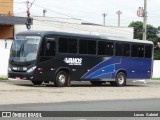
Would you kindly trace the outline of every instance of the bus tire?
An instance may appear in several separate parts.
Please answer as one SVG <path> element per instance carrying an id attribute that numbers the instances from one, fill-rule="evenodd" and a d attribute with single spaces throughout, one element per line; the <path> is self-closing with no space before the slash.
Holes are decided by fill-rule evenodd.
<path id="1" fill-rule="evenodd" d="M 65 87 L 68 81 L 68 76 L 66 72 L 64 71 L 59 71 L 56 76 L 56 78 L 54 82 L 55 86 L 58 87 Z"/>
<path id="2" fill-rule="evenodd" d="M 31 82 L 35 85 L 40 85 L 44 82 L 42 81 L 33 81 Z"/>
<path id="3" fill-rule="evenodd" d="M 105 82 L 101 81 L 90 81 L 90 83 L 94 86 L 100 86 Z"/>
<path id="4" fill-rule="evenodd" d="M 126 77 L 125 73 L 121 72 L 119 72 L 116 76 L 115 80 L 115 84 L 114 82 L 115 86 L 121 87 L 126 85 Z"/>

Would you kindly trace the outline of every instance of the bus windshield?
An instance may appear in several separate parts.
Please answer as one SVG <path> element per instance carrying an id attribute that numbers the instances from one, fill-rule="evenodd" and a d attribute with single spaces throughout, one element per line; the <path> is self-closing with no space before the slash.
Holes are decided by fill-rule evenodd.
<path id="1" fill-rule="evenodd" d="M 16 36 L 12 46 L 11 49 L 10 57 L 12 61 L 23 62 L 27 62 L 31 61 L 36 60 L 37 55 L 38 51 L 38 49 L 41 38 L 40 36 Z"/>

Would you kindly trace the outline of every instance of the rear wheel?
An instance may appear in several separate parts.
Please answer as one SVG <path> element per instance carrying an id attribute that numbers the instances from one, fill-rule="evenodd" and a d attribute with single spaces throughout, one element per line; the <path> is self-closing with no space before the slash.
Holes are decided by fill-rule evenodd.
<path id="1" fill-rule="evenodd" d="M 55 79 L 54 84 L 58 87 L 62 87 L 66 86 L 66 85 L 68 81 L 68 76 L 66 72 L 65 71 L 62 71 L 58 72 L 56 76 L 56 81 Z"/>
<path id="2" fill-rule="evenodd" d="M 105 82 L 101 81 L 90 81 L 90 83 L 94 86 L 100 86 Z"/>
<path id="3" fill-rule="evenodd" d="M 40 85 L 44 82 L 42 81 L 33 81 L 31 82 L 35 85 Z"/>
<path id="4" fill-rule="evenodd" d="M 114 86 L 119 86 L 119 87 L 127 85 L 126 84 L 126 76 L 123 72 L 119 72 L 116 76 L 115 81 L 110 82 L 111 85 Z"/>

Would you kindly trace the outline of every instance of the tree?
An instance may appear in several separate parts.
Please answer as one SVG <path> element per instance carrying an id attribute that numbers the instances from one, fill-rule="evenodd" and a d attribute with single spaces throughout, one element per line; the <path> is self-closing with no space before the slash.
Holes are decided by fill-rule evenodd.
<path id="1" fill-rule="evenodd" d="M 157 47 L 157 43 L 160 42 L 160 39 L 157 35 L 158 32 L 158 28 L 156 28 L 151 25 L 147 25 L 147 40 L 152 41 L 154 43 L 156 50 L 155 48 L 154 59 L 160 60 L 160 48 Z M 129 27 L 134 27 L 134 39 L 138 39 L 142 40 L 143 32 L 143 22 L 139 21 L 135 21 L 137 22 L 131 22 L 129 25 Z"/>
<path id="2" fill-rule="evenodd" d="M 139 21 L 134 22 L 130 23 L 129 27 L 134 27 L 134 39 L 138 39 L 142 40 L 143 30 L 143 22 Z M 147 25 L 147 40 L 154 41 L 158 38 L 157 34 L 158 30 L 158 28 L 156 28 L 151 25 Z"/>

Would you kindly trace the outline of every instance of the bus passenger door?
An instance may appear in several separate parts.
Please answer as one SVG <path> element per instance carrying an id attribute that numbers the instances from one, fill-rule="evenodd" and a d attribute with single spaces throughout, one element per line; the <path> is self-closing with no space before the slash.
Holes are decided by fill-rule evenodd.
<path id="1" fill-rule="evenodd" d="M 40 54 L 40 62 L 39 67 L 38 65 L 40 72 L 41 70 L 40 79 L 43 79 L 43 81 L 49 81 L 53 80 L 54 71 L 52 70 L 54 70 L 53 61 L 54 58 L 56 53 L 56 45 L 55 38 L 45 38 L 45 40 L 44 40 L 40 49 L 41 49 Z"/>

